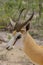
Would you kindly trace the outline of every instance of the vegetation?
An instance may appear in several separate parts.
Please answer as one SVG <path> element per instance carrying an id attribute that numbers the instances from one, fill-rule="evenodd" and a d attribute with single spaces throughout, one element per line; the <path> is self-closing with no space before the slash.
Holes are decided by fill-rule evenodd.
<path id="1" fill-rule="evenodd" d="M 43 0 L 0 0 L 0 28 L 7 25 L 10 21 L 9 18 L 10 17 L 14 20 L 16 20 L 18 17 L 21 9 L 24 8 L 26 9 L 26 13 L 29 11 L 33 11 L 34 10 L 35 11 L 35 15 L 32 21 L 32 25 L 34 29 L 35 28 L 39 30 L 43 30 Z M 23 16 L 22 15 L 22 17 L 23 17 Z M 25 17 L 24 16 L 24 18 L 25 18 Z"/>

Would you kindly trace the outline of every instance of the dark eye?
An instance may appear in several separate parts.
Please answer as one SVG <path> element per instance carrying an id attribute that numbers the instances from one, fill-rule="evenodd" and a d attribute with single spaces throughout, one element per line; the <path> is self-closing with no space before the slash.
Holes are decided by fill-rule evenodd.
<path id="1" fill-rule="evenodd" d="M 16 39 L 16 40 L 21 38 L 21 35 L 18 35 Z"/>

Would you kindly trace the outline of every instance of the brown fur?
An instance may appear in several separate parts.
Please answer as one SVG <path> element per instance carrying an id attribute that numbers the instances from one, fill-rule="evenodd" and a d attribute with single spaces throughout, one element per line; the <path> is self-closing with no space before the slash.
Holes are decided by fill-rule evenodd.
<path id="1" fill-rule="evenodd" d="M 23 37 L 24 48 L 24 52 L 28 55 L 26 56 L 30 57 L 31 60 L 40 65 L 43 65 L 43 46 L 39 46 L 38 43 L 37 45 L 34 39 L 32 37 L 28 32 L 24 32 L 24 30 L 21 30 L 21 34 L 22 32 L 24 39 Z"/>
<path id="2" fill-rule="evenodd" d="M 23 41 L 24 43 L 24 51 L 31 59 L 33 61 L 39 64 L 39 65 L 43 65 L 43 45 L 42 47 L 36 44 L 36 43 L 29 33 L 26 33 L 26 34 Z"/>

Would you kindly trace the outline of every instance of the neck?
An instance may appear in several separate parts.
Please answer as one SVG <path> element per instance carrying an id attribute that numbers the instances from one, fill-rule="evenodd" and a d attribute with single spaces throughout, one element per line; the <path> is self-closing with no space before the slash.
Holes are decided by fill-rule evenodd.
<path id="1" fill-rule="evenodd" d="M 24 36 L 23 43 L 24 41 L 24 51 L 31 59 L 32 60 L 37 63 L 41 65 L 43 65 L 43 49 L 38 45 L 36 43 L 29 33 L 27 32 Z"/>

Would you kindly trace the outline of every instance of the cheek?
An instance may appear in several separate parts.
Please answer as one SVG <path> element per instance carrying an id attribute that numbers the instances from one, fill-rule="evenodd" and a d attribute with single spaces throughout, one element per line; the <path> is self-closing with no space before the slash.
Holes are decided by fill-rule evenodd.
<path id="1" fill-rule="evenodd" d="M 22 38 L 18 40 L 15 45 L 15 48 L 23 48 L 23 42 Z"/>

